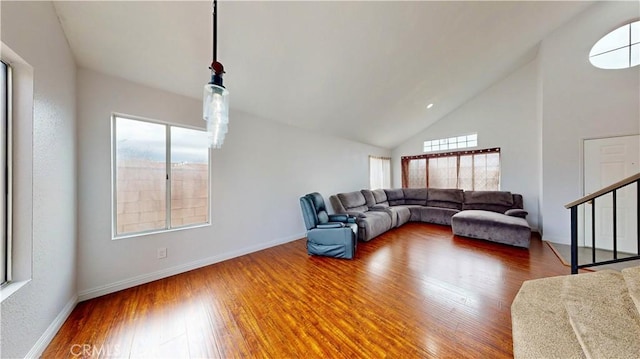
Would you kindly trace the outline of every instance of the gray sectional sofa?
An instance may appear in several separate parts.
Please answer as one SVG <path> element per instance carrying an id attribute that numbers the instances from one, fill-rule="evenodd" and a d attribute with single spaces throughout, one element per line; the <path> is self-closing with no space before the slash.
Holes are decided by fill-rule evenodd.
<path id="1" fill-rule="evenodd" d="M 368 241 L 393 228 L 399 227 L 410 221 L 432 223 L 451 226 L 454 234 L 462 236 L 487 240 L 522 247 L 529 247 L 531 230 L 525 218 L 527 214 L 523 209 L 523 199 L 521 195 L 505 191 L 466 191 L 455 189 L 416 188 L 365 190 L 338 194 L 330 196 L 330 201 L 335 212 L 354 216 L 358 225 L 358 240 Z"/>

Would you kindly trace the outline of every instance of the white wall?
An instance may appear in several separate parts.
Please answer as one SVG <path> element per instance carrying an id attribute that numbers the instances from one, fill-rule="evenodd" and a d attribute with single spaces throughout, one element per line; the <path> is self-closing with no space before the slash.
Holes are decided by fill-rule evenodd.
<path id="1" fill-rule="evenodd" d="M 582 160 L 582 141 L 587 138 L 604 137 L 639 133 L 640 105 L 640 67 L 622 70 L 603 70 L 593 67 L 588 60 L 588 53 L 595 42 L 610 31 L 631 20 L 640 17 L 640 1 L 626 2 L 598 2 L 547 37 L 541 44 L 539 56 L 542 87 L 542 140 L 543 144 L 542 193 L 543 198 L 542 213 L 544 220 L 544 239 L 568 244 L 570 240 L 570 211 L 564 208 L 565 204 L 583 196 Z"/>
<path id="2" fill-rule="evenodd" d="M 76 200 L 75 77 L 76 73 L 74 61 L 52 5 L 48 2 L 13 2 L 1 1 L 1 31 L 2 41 L 34 68 L 33 136 L 32 159 L 33 203 L 29 203 L 33 219 L 32 223 L 32 280 L 1 303 L 1 314 L 0 357 L 13 358 L 39 354 L 36 349 L 48 341 L 74 306 L 76 299 Z M 13 241 L 23 241 L 31 239 L 20 237 Z M 16 153 L 17 160 L 26 154 Z M 17 223 L 21 222 L 23 218 L 16 218 Z"/>
<path id="3" fill-rule="evenodd" d="M 400 156 L 422 154 L 424 140 L 443 138 L 477 132 L 479 139 L 478 148 L 501 147 L 501 189 L 522 194 L 524 198 L 524 207 L 530 213 L 527 219 L 534 229 L 538 227 L 538 213 L 539 173 L 537 169 L 539 161 L 540 145 L 537 134 L 538 130 L 537 105 L 537 64 L 534 60 L 487 89 L 471 100 L 393 150 L 393 180 L 395 188 L 401 186 Z"/>
<path id="4" fill-rule="evenodd" d="M 300 196 L 312 191 L 318 191 L 326 197 L 334 193 L 361 189 L 368 187 L 368 155 L 390 155 L 389 151 L 353 142 L 312 133 L 304 130 L 272 122 L 231 110 L 230 129 L 222 149 L 213 151 L 212 170 L 212 226 L 117 240 L 111 240 L 111 205 L 110 114 L 116 112 L 176 123 L 201 126 L 201 101 L 153 89 L 84 69 L 78 69 L 79 204 L 79 240 L 78 283 L 81 300 L 228 258 L 303 237 L 305 232 L 298 201 Z M 156 260 L 157 247 L 167 247 L 167 259 Z"/>

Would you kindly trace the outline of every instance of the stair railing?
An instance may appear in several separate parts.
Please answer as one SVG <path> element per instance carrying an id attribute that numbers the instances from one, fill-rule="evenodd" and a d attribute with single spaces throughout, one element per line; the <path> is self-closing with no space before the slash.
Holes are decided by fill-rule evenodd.
<path id="1" fill-rule="evenodd" d="M 571 211 L 571 274 L 577 274 L 579 269 L 640 259 L 640 173 L 638 173 L 595 192 L 564 206 Z M 637 255 L 622 258 L 618 258 L 617 243 L 617 191 L 635 183 L 637 190 L 637 199 L 636 197 L 638 231 L 637 236 Z M 612 192 L 613 210 L 612 222 L 613 236 L 613 260 L 596 261 L 596 228 L 595 217 L 596 208 L 595 204 L 597 199 Z M 582 264 L 578 264 L 578 207 L 589 202 L 592 204 L 591 209 L 592 254 L 591 263 Z"/>

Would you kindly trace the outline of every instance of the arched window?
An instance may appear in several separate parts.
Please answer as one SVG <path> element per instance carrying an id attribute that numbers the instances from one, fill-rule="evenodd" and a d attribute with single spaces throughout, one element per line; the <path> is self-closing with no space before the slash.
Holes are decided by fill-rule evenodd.
<path id="1" fill-rule="evenodd" d="M 623 69 L 632 67 L 640 64 L 640 21 L 635 20 L 612 31 L 600 39 L 592 48 L 589 55 L 589 60 L 593 66 L 603 69 Z"/>

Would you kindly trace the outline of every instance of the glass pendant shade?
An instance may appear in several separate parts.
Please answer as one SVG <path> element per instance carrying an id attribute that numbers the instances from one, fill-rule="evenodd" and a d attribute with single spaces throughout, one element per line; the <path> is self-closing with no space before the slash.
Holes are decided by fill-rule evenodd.
<path id="1" fill-rule="evenodd" d="M 229 91 L 224 87 L 211 83 L 204 86 L 203 107 L 203 118 L 206 122 L 210 148 L 221 148 L 226 134 L 228 130 L 229 114 Z"/>

